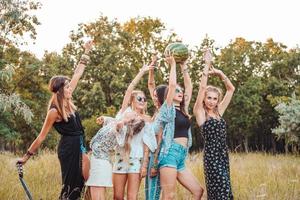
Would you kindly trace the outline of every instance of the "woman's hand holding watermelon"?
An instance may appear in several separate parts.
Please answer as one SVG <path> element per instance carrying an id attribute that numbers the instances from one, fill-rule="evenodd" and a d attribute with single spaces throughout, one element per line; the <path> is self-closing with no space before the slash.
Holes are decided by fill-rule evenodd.
<path id="1" fill-rule="evenodd" d="M 165 59 L 165 60 L 167 63 L 168 64 L 171 66 L 174 66 L 174 64 L 176 68 L 176 63 L 174 58 L 173 55 L 169 55 L 171 56 L 167 56 Z"/>
<path id="2" fill-rule="evenodd" d="M 181 71 L 184 72 L 188 72 L 189 68 L 188 70 L 187 61 L 188 60 L 185 61 L 181 63 L 179 63 L 180 67 L 181 67 Z"/>

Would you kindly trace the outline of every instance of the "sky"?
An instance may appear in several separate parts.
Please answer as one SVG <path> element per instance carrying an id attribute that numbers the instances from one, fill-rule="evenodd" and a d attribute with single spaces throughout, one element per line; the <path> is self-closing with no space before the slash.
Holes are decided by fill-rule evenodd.
<path id="1" fill-rule="evenodd" d="M 55 51 L 60 53 L 64 45 L 70 42 L 69 36 L 71 31 L 76 29 L 79 23 L 87 23 L 96 21 L 98 17 L 102 14 L 112 20 L 116 19 L 120 22 L 125 22 L 134 17 L 148 17 L 159 18 L 165 24 L 167 29 L 176 32 L 184 43 L 193 46 L 199 45 L 206 34 L 215 41 L 218 46 L 224 47 L 237 37 L 242 37 L 248 40 L 252 40 L 264 42 L 269 38 L 273 38 L 277 42 L 281 42 L 291 48 L 295 47 L 300 44 L 300 29 L 299 25 L 300 15 L 300 0 L 194 0 L 107 0 L 39 0 L 43 5 L 41 9 L 35 12 L 39 20 L 42 24 L 37 27 L 37 38 L 35 42 L 20 48 L 30 51 L 40 58 L 43 56 L 45 50 L 50 51 Z"/>

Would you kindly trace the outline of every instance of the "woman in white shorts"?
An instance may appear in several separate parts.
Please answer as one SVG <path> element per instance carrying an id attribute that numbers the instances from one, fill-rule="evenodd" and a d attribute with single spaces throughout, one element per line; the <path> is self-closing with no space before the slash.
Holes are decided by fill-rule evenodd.
<path id="1" fill-rule="evenodd" d="M 149 149 L 153 152 L 157 147 L 155 135 L 152 126 L 151 121 L 152 121 L 150 116 L 146 115 L 147 101 L 144 92 L 139 90 L 134 90 L 136 85 L 153 64 L 152 62 L 149 66 L 143 66 L 139 72 L 130 84 L 127 89 L 124 97 L 122 105 L 121 112 L 130 109 L 133 111 L 146 122 L 145 126 L 140 133 L 133 136 L 130 142 L 130 152 L 126 153 L 126 149 L 122 147 L 117 147 L 115 155 L 115 160 L 113 168 L 113 177 L 114 199 L 117 200 L 124 200 L 125 188 L 127 182 L 127 198 L 125 199 L 135 200 L 138 198 L 138 194 L 139 188 L 141 182 L 141 178 L 145 176 L 147 172 L 148 162 L 148 156 L 144 156 L 144 149 Z M 145 144 L 148 148 L 144 148 Z"/>
<path id="2" fill-rule="evenodd" d="M 89 178 L 86 183 L 87 186 L 90 186 L 92 200 L 105 200 L 105 191 L 106 187 L 112 187 L 112 165 L 110 161 L 110 155 L 117 145 L 124 146 L 134 135 L 138 133 L 144 128 L 145 124 L 144 120 L 136 115 L 135 112 L 128 112 L 123 115 L 118 114 L 116 118 L 105 117 L 101 117 L 97 119 L 98 123 L 104 123 L 103 127 L 102 127 L 92 139 L 90 143 L 90 146 L 92 150 L 90 174 Z"/>

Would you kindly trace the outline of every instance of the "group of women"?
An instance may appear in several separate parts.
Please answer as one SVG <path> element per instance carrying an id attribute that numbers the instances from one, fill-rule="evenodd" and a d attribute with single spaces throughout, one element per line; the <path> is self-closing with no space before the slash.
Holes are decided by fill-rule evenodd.
<path id="1" fill-rule="evenodd" d="M 18 164 L 24 164 L 37 150 L 46 137 L 52 125 L 62 136 L 58 146 L 58 157 L 60 162 L 63 185 L 59 199 L 80 199 L 84 185 L 88 186 L 92 200 L 104 200 L 106 195 L 105 191 L 107 187 L 113 187 L 113 199 L 118 200 L 123 200 L 126 192 L 126 200 L 137 200 L 141 179 L 145 177 L 145 199 L 149 200 L 164 199 L 176 199 L 176 185 L 177 181 L 191 193 L 194 199 L 198 200 L 203 196 L 204 190 L 197 179 L 187 167 L 185 163 L 192 143 L 191 122 L 191 116 L 188 111 L 192 94 L 192 83 L 189 73 L 189 69 L 186 63 L 179 63 L 182 73 L 178 75 L 176 71 L 176 63 L 174 57 L 169 53 L 165 54 L 165 61 L 169 67 L 169 82 L 165 85 L 160 85 L 156 87 L 154 78 L 155 74 L 156 57 L 153 57 L 150 64 L 141 68 L 139 72 L 129 85 L 125 93 L 121 108 L 115 117 L 100 116 L 97 120 L 97 124 L 102 124 L 102 128 L 97 132 L 90 142 L 91 153 L 90 160 L 87 154 L 84 139 L 84 129 L 81 123 L 80 117 L 72 100 L 72 94 L 89 60 L 89 52 L 93 43 L 89 42 L 85 44 L 85 51 L 78 64 L 71 80 L 64 76 L 55 76 L 50 79 L 49 88 L 52 94 L 49 104 L 47 115 L 40 133 L 30 146 L 26 154 L 18 160 Z M 226 123 L 222 116 L 230 102 L 234 91 L 234 87 L 226 75 L 220 70 L 215 69 L 211 64 L 212 56 L 208 49 L 204 55 L 205 64 L 200 81 L 198 96 L 193 109 L 197 124 L 201 128 L 205 144 L 204 151 L 204 167 L 207 195 L 207 199 L 233 199 L 230 181 L 229 160 L 226 142 Z M 151 98 L 156 108 L 154 116 L 149 116 L 147 112 L 147 99 L 143 91 L 135 89 L 139 81 L 148 72 L 148 86 Z M 207 85 L 208 78 L 213 75 L 218 76 L 224 83 L 227 91 L 223 99 L 220 88 Z M 179 75 L 183 76 L 183 87 L 176 82 Z M 111 159 L 111 152 L 114 152 L 114 159 Z"/>

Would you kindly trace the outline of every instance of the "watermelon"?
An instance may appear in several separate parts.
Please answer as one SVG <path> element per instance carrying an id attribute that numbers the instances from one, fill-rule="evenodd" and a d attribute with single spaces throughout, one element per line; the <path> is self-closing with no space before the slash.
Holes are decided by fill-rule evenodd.
<path id="1" fill-rule="evenodd" d="M 172 54 L 177 64 L 178 63 L 182 63 L 188 59 L 189 55 L 189 51 L 186 45 L 183 44 L 179 42 L 174 42 L 176 43 L 172 43 L 167 46 L 164 53 L 166 57 L 167 55 L 168 57 L 171 53 Z"/>

